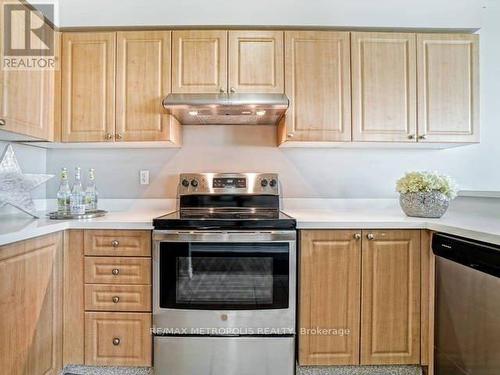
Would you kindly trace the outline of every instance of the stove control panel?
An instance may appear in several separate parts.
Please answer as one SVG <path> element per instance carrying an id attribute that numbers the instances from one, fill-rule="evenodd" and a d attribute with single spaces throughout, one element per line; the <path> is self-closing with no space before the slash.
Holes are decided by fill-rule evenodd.
<path id="1" fill-rule="evenodd" d="M 192 173 L 190 174 L 181 174 L 178 189 L 179 195 L 198 194 L 212 194 L 216 195 L 225 194 L 260 194 L 279 195 L 279 190 L 278 175 L 273 173 Z"/>

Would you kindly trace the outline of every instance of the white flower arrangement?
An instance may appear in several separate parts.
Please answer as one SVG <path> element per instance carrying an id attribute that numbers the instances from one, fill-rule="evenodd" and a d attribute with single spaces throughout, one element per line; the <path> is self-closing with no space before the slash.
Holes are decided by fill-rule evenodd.
<path id="1" fill-rule="evenodd" d="M 448 176 L 439 174 L 436 172 L 409 172 L 397 181 L 396 187 L 396 191 L 403 194 L 406 193 L 439 191 L 450 199 L 454 199 L 457 194 L 457 186 L 454 180 Z"/>

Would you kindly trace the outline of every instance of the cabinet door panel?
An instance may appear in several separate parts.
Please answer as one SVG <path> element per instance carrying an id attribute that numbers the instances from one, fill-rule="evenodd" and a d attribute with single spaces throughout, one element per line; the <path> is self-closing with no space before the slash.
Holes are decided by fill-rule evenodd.
<path id="1" fill-rule="evenodd" d="M 62 245 L 61 236 L 57 234 L 20 242 L 0 248 L 0 373 L 12 375 L 39 374 L 58 375 L 62 367 Z"/>
<path id="2" fill-rule="evenodd" d="M 353 141 L 385 141 L 416 142 L 416 53 L 415 34 L 395 33 L 352 33 L 351 38 L 352 69 Z"/>
<path id="3" fill-rule="evenodd" d="M 150 333 L 151 325 L 151 314 L 147 313 L 119 313 L 85 312 L 85 364 L 90 365 L 113 366 L 151 366 L 152 358 L 152 338 Z"/>
<path id="4" fill-rule="evenodd" d="M 173 31 L 172 36 L 173 47 L 172 56 L 172 93 L 219 93 L 221 89 L 227 90 L 227 31 L 207 30 L 202 31 Z"/>
<path id="5" fill-rule="evenodd" d="M 359 365 L 360 284 L 361 250 L 361 241 L 353 236 L 361 232 L 352 230 L 309 230 L 301 232 L 300 281 L 299 354 L 299 364 L 304 365 Z M 330 331 L 326 334 L 310 331 L 317 328 L 336 331 Z"/>
<path id="6" fill-rule="evenodd" d="M 279 130 L 280 141 L 351 141 L 350 58 L 349 32 L 310 31 L 290 31 L 285 33 L 285 91 L 291 102 L 285 118 Z"/>
<path id="7" fill-rule="evenodd" d="M 229 31 L 229 87 L 237 92 L 264 93 L 284 93 L 284 67 L 283 44 L 283 31 Z"/>
<path id="8" fill-rule="evenodd" d="M 363 231 L 362 268 L 361 346 L 361 365 L 420 364 L 420 230 L 375 230 L 373 231 Z M 373 240 L 368 240 L 367 233 L 373 234 Z"/>
<path id="9" fill-rule="evenodd" d="M 174 122 L 162 107 L 161 103 L 163 98 L 170 93 L 171 79 L 171 31 L 142 31 L 138 32 L 117 32 L 117 39 L 116 118 L 116 141 L 139 141 L 174 140 L 176 133 L 172 127 Z"/>
<path id="10" fill-rule="evenodd" d="M 478 49 L 479 41 L 477 35 L 463 34 L 417 34 L 418 100 L 418 130 L 420 142 L 479 142 L 479 53 Z"/>
<path id="11" fill-rule="evenodd" d="M 5 123 L 0 129 L 24 135 L 38 139 L 52 141 L 57 138 L 55 132 L 59 127 L 59 118 L 56 112 L 60 94 L 60 69 L 57 65 L 55 70 L 11 70 L 0 68 L 0 117 Z M 50 28 L 37 29 L 39 33 L 54 33 L 54 49 L 56 58 L 59 58 L 60 40 L 60 33 L 54 31 Z M 32 42 L 31 48 L 39 48 L 42 41 L 36 37 Z M 3 31 L 3 2 L 0 2 L 0 26 Z M 24 35 L 24 30 L 13 29 L 11 35 Z M 0 51 L 2 50 L 3 38 L 3 33 L 0 42 Z M 13 27 L 19 26 L 17 22 Z"/>
<path id="12" fill-rule="evenodd" d="M 115 33 L 89 33 L 64 33 L 63 37 L 62 90 L 62 142 L 107 141 L 114 141 L 115 119 Z"/>

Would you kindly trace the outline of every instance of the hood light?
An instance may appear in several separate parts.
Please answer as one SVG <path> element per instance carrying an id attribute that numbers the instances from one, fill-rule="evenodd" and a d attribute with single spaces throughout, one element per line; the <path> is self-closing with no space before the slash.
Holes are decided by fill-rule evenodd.
<path id="1" fill-rule="evenodd" d="M 250 111 L 242 111 L 241 114 L 244 115 L 250 115 L 253 113 Z"/>
<path id="2" fill-rule="evenodd" d="M 198 111 L 194 110 L 187 112 L 190 113 L 188 114 L 192 116 L 196 116 L 198 115 Z"/>
<path id="3" fill-rule="evenodd" d="M 265 110 L 258 110 L 260 111 L 256 111 L 256 115 L 259 116 L 263 116 L 267 113 L 266 112 Z"/>

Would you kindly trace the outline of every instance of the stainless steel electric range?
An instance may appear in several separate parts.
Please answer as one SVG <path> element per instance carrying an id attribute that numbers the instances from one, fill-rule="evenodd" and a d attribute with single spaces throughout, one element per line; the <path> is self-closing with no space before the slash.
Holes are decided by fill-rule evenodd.
<path id="1" fill-rule="evenodd" d="M 294 371 L 294 349 L 296 301 L 296 221 L 280 211 L 280 186 L 277 174 L 245 173 L 220 174 L 216 173 L 181 174 L 179 182 L 179 210 L 154 220 L 153 284 L 154 360 L 155 370 L 162 374 L 205 375 L 213 374 L 222 375 L 292 375 Z"/>

